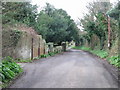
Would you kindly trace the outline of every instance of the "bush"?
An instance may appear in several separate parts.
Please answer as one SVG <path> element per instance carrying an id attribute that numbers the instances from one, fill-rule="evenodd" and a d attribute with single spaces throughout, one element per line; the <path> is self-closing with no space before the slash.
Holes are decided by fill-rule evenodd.
<path id="1" fill-rule="evenodd" d="M 109 59 L 108 57 L 108 61 L 110 62 L 110 64 L 117 66 L 115 67 L 120 67 L 120 59 L 118 55 L 116 56 L 111 56 Z"/>
<path id="2" fill-rule="evenodd" d="M 23 70 L 16 62 L 15 63 L 11 57 L 7 57 L 3 59 L 1 64 L 0 65 L 0 81 L 4 83 L 6 83 L 13 79 L 14 78 L 16 78 L 14 77 L 23 71 Z"/>
<path id="3" fill-rule="evenodd" d="M 51 52 L 47 53 L 51 56 L 55 55 L 55 53 Z"/>
<path id="4" fill-rule="evenodd" d="M 92 50 L 94 51 L 91 50 L 90 52 L 102 58 L 104 58 L 108 57 L 108 53 L 106 51 L 100 50 Z"/>
<path id="5" fill-rule="evenodd" d="M 44 54 L 39 56 L 42 58 L 47 58 L 49 56 L 46 54 Z"/>

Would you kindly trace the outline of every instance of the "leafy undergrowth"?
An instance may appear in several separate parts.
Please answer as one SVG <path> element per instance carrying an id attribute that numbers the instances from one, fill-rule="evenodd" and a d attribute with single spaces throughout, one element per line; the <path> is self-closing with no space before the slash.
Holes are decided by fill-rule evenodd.
<path id="1" fill-rule="evenodd" d="M 6 88 L 9 83 L 11 81 L 17 76 L 24 71 L 23 70 L 11 57 L 7 57 L 3 59 L 1 64 L 0 65 L 0 81 L 2 82 L 1 86 L 4 88 L 5 86 Z"/>
<path id="2" fill-rule="evenodd" d="M 18 63 L 27 63 L 32 62 L 32 60 L 28 59 L 25 60 L 21 59 L 16 59 L 15 62 Z"/>
<path id="3" fill-rule="evenodd" d="M 117 66 L 115 67 L 120 67 L 120 59 L 118 55 L 116 56 L 112 56 L 109 58 L 107 58 L 110 63 L 111 64 Z"/>
<path id="4" fill-rule="evenodd" d="M 109 57 L 109 56 L 108 52 L 107 52 L 103 50 L 92 50 L 91 48 L 82 46 L 76 46 L 78 47 L 73 47 L 73 49 L 77 49 L 86 51 L 90 52 L 95 55 L 100 56 L 98 57 L 103 58 L 107 60 L 108 60 L 109 63 L 117 67 L 120 67 L 120 59 L 118 55 L 117 56 L 113 56 Z"/>
<path id="5" fill-rule="evenodd" d="M 49 52 L 48 54 L 44 54 L 39 57 L 44 58 L 51 56 L 53 56 L 61 52 Z"/>
<path id="6" fill-rule="evenodd" d="M 107 58 L 109 54 L 105 51 L 103 50 L 91 50 L 90 52 L 102 58 Z"/>
<path id="7" fill-rule="evenodd" d="M 15 62 L 18 63 L 28 63 L 33 62 L 33 60 L 37 60 L 42 58 L 46 58 L 50 56 L 55 56 L 53 55 L 57 54 L 61 52 L 50 52 L 47 54 L 43 54 L 37 57 L 34 57 L 32 61 L 31 59 L 28 59 L 24 60 L 19 58 L 15 59 Z"/>
<path id="8" fill-rule="evenodd" d="M 50 56 L 55 56 L 53 55 L 57 54 L 61 52 L 50 52 L 47 54 L 43 54 L 38 57 L 34 57 L 33 60 L 41 59 L 42 58 L 46 58 Z"/>

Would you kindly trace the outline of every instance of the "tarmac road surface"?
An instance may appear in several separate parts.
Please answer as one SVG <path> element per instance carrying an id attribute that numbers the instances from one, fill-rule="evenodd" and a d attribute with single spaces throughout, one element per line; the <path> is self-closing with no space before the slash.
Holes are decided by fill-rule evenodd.
<path id="1" fill-rule="evenodd" d="M 45 58 L 38 60 L 37 60 L 32 63 L 27 63 L 24 67 L 25 72 L 19 79 L 15 80 L 14 84 L 9 87 L 12 88 L 118 88 L 118 86 L 117 82 L 109 72 L 104 66 L 104 65 L 101 63 L 105 61 L 98 58 L 95 58 L 90 54 L 86 52 L 79 50 L 72 49 L 68 51 L 61 54 L 56 55 L 51 57 Z"/>

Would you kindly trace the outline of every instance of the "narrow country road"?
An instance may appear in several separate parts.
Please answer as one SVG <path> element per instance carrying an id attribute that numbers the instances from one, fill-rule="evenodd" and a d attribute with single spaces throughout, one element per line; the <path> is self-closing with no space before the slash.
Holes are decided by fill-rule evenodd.
<path id="1" fill-rule="evenodd" d="M 102 63 L 103 61 L 98 58 L 94 58 L 92 55 L 80 50 L 76 50 L 72 49 L 71 50 L 62 54 L 54 55 L 56 56 L 46 58 L 39 60 L 34 61 L 33 63 L 29 63 L 24 66 L 25 73 L 17 80 L 15 82 L 10 88 L 118 88 L 117 83 L 113 78 L 112 76 L 103 65 Z"/>

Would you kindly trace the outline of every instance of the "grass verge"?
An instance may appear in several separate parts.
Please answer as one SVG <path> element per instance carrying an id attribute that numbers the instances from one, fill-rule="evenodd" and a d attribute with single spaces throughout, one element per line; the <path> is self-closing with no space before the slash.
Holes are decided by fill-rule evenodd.
<path id="1" fill-rule="evenodd" d="M 95 55 L 99 56 L 100 58 L 105 59 L 111 64 L 115 66 L 120 68 L 120 59 L 118 55 L 114 56 L 110 56 L 109 58 L 109 53 L 107 51 L 101 50 L 92 50 L 91 48 L 82 46 L 77 46 L 72 48 L 75 49 L 82 50 L 90 52 Z"/>

